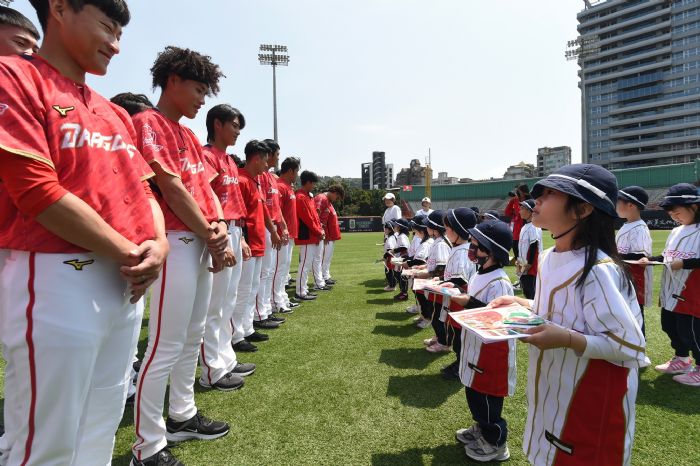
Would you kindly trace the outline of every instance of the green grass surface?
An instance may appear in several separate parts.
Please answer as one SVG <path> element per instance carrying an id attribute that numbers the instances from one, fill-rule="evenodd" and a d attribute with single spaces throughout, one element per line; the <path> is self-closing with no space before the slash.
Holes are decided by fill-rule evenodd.
<path id="1" fill-rule="evenodd" d="M 334 290 L 297 309 L 280 329 L 270 331 L 271 341 L 260 344 L 258 353 L 238 355 L 243 362 L 254 362 L 259 366 L 241 391 L 227 393 L 197 389 L 197 407 L 206 415 L 232 423 L 230 435 L 212 442 L 192 441 L 177 446 L 172 450 L 186 465 L 425 465 L 468 464 L 463 449 L 454 442 L 454 430 L 472 424 L 461 383 L 442 380 L 439 369 L 453 360 L 453 355 L 433 355 L 423 350 L 422 339 L 431 336 L 432 329 L 420 330 L 413 326 L 405 304 L 392 302 L 393 293 L 382 292 L 384 281 L 382 265 L 373 263 L 380 255 L 381 234 L 346 234 L 336 248 L 332 272 L 338 283 Z M 633 464 L 656 465 L 700 465 L 695 448 L 700 430 L 700 389 L 684 387 L 650 369 L 642 373 L 637 406 L 637 425 Z M 518 383 L 515 396 L 506 400 L 504 417 L 509 421 L 511 465 L 527 465 L 521 447 L 526 410 L 526 345 L 518 344 Z M 664 361 L 673 354 L 666 337 L 660 329 L 657 306 L 647 309 L 648 355 L 655 364 Z M 128 409 L 117 436 L 114 465 L 128 465 L 134 434 L 132 411 Z M 654 253 L 662 251 L 667 232 L 654 232 Z M 147 337 L 144 329 L 140 346 L 142 354 Z M 659 296 L 657 271 L 655 299 Z"/>

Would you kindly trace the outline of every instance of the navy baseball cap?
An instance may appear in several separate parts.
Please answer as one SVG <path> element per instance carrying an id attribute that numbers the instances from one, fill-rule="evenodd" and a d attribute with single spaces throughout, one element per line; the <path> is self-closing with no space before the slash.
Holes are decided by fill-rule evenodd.
<path id="1" fill-rule="evenodd" d="M 411 219 L 410 223 L 412 228 L 424 229 L 425 227 L 424 223 L 423 222 L 426 217 L 425 215 L 418 215 Z"/>
<path id="2" fill-rule="evenodd" d="M 638 186 L 629 186 L 618 191 L 618 200 L 623 200 L 634 203 L 636 205 L 642 210 L 645 208 L 649 197 L 647 192 L 642 187 Z"/>
<path id="3" fill-rule="evenodd" d="M 398 226 L 401 228 L 408 230 L 411 228 L 409 221 L 403 218 L 398 218 L 400 219 L 394 219 L 393 221 L 394 225 Z"/>
<path id="4" fill-rule="evenodd" d="M 613 218 L 618 218 L 616 211 L 616 204 L 618 195 L 617 180 L 613 174 L 601 166 L 592 164 L 571 164 L 563 167 L 536 183 L 532 191 L 532 195 L 535 199 L 541 196 L 545 188 L 551 188 L 586 202 L 605 214 Z"/>
<path id="5" fill-rule="evenodd" d="M 700 196 L 698 193 L 698 188 L 691 184 L 687 183 L 681 183 L 675 185 L 670 188 L 663 200 L 659 205 L 664 208 L 674 206 L 680 206 L 694 204 L 700 204 Z"/>
<path id="6" fill-rule="evenodd" d="M 444 222 L 445 212 L 441 210 L 436 210 L 428 215 L 427 220 L 427 224 L 426 226 L 430 228 L 441 232 L 445 232 Z"/>
<path id="7" fill-rule="evenodd" d="M 529 210 L 531 213 L 534 209 L 535 205 L 535 200 L 533 199 L 527 199 L 521 202 L 520 201 L 520 206 L 525 208 Z"/>
<path id="8" fill-rule="evenodd" d="M 512 246 L 513 239 L 511 230 L 509 225 L 499 220 L 488 220 L 468 230 L 472 236 L 480 244 L 489 251 L 494 258 L 504 266 L 510 261 L 510 250 Z"/>
<path id="9" fill-rule="evenodd" d="M 384 228 L 387 229 L 393 230 L 393 225 L 392 221 L 386 221 L 388 222 L 384 223 Z"/>
<path id="10" fill-rule="evenodd" d="M 453 230 L 463 239 L 469 239 L 469 234 L 468 230 L 472 228 L 476 225 L 477 221 L 476 215 L 472 209 L 468 208 L 457 208 L 448 210 L 446 218 Z"/>
<path id="11" fill-rule="evenodd" d="M 488 210 L 482 214 L 479 216 L 486 220 L 500 220 L 500 214 L 495 210 Z"/>

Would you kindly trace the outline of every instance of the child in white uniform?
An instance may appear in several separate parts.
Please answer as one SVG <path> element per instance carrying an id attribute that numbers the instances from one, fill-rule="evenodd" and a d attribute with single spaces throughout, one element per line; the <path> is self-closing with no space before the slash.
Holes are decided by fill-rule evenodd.
<path id="1" fill-rule="evenodd" d="M 406 219 L 400 218 L 392 222 L 394 226 L 394 230 L 396 237 L 396 246 L 393 251 L 394 257 L 404 259 L 404 262 L 408 257 L 408 251 L 410 247 L 410 242 L 408 236 L 410 229 L 410 224 Z M 394 297 L 394 300 L 399 301 L 406 301 L 408 298 L 407 288 L 408 284 L 407 280 L 401 276 L 402 267 L 395 265 L 393 271 L 396 283 L 399 285 L 400 290 L 399 294 Z"/>
<path id="2" fill-rule="evenodd" d="M 630 465 L 634 432 L 638 369 L 649 364 L 645 354 L 645 340 L 641 330 L 641 315 L 631 279 L 618 255 L 614 237 L 614 224 L 616 217 L 617 183 L 614 175 L 598 165 L 578 164 L 563 167 L 536 184 L 532 193 L 536 201 L 533 224 L 551 231 L 556 246 L 542 254 L 535 301 L 514 297 L 500 298 L 491 303 L 494 307 L 515 302 L 531 306 L 535 313 L 551 322 L 529 330 L 530 336 L 522 340 L 530 345 L 528 375 L 528 409 L 523 448 L 530 463 L 536 465 L 571 464 Z"/>
<path id="3" fill-rule="evenodd" d="M 387 284 L 384 289 L 386 291 L 394 291 L 396 287 L 396 282 L 392 267 L 391 260 L 393 256 L 393 251 L 396 247 L 397 242 L 397 238 L 394 232 L 392 222 L 389 221 L 384 224 L 384 231 L 385 235 L 384 246 L 384 253 L 383 257 L 385 265 L 385 276 Z"/>
<path id="4" fill-rule="evenodd" d="M 535 202 L 532 198 L 521 202 L 520 215 L 524 223 L 521 229 L 518 244 L 518 257 L 516 263 L 517 270 L 520 274 L 520 282 L 524 296 L 528 299 L 534 299 L 539 257 L 543 250 L 542 239 L 542 230 L 532 224 L 531 220 Z"/>

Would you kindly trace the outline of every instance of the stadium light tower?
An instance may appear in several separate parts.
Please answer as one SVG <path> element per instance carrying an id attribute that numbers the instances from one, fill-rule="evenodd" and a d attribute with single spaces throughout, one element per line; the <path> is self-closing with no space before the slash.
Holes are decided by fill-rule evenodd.
<path id="1" fill-rule="evenodd" d="M 261 44 L 259 48 L 259 53 L 258 57 L 261 65 L 271 65 L 273 72 L 273 109 L 274 131 L 274 140 L 278 142 L 277 111 L 276 84 L 276 66 L 288 66 L 290 59 L 288 53 L 287 46 L 266 44 Z"/>

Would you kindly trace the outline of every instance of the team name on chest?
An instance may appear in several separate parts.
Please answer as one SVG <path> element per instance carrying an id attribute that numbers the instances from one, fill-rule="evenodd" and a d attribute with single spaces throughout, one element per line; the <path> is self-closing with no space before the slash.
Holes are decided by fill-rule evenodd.
<path id="1" fill-rule="evenodd" d="M 126 151 L 131 159 L 133 157 L 136 149 L 134 145 L 126 143 L 120 134 L 104 135 L 96 131 L 91 131 L 79 124 L 75 123 L 66 123 L 60 126 L 61 138 L 61 149 L 75 149 L 85 147 L 96 149 L 102 149 L 108 152 Z"/>
<path id="2" fill-rule="evenodd" d="M 225 186 L 232 185 L 238 185 L 239 183 L 238 179 L 239 178 L 226 175 L 224 175 L 222 184 Z"/>
<path id="3" fill-rule="evenodd" d="M 187 158 L 180 158 L 181 166 L 181 173 L 185 173 L 188 172 L 194 175 L 204 172 L 204 166 L 202 162 L 194 163 L 190 162 Z"/>
<path id="4" fill-rule="evenodd" d="M 688 259 L 696 257 L 696 252 L 690 251 L 668 250 L 664 251 L 664 256 L 674 259 Z"/>

